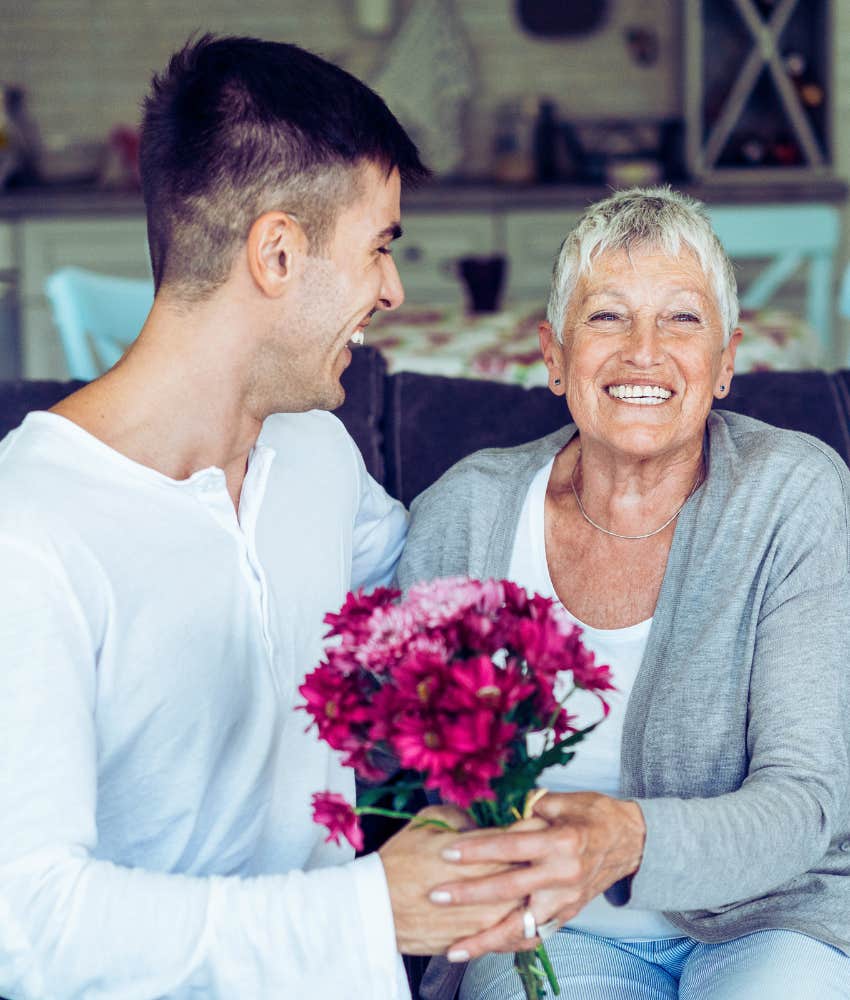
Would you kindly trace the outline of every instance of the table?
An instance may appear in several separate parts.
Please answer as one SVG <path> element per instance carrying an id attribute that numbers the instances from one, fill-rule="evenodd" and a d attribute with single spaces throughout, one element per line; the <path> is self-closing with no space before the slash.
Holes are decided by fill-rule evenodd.
<path id="1" fill-rule="evenodd" d="M 496 313 L 469 314 L 457 306 L 418 307 L 405 305 L 397 312 L 376 314 L 366 332 L 366 342 L 380 351 L 386 358 L 390 372 L 407 371 L 456 377 L 496 380 L 529 386 L 547 385 L 547 371 L 541 357 L 537 332 L 539 322 L 544 319 L 545 309 L 538 303 L 525 302 L 510 305 Z M 817 333 L 802 319 L 782 310 L 768 308 L 760 310 L 742 310 L 741 321 L 744 336 L 737 353 L 736 372 L 821 368 L 821 346 Z"/>

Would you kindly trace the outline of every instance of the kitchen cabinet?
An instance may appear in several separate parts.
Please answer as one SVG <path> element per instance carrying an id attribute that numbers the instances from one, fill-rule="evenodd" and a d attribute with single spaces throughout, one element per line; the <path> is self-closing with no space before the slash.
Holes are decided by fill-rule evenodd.
<path id="1" fill-rule="evenodd" d="M 753 182 L 777 176 L 804 181 L 828 173 L 831 161 L 830 104 L 832 30 L 830 0 L 687 0 L 685 11 L 685 76 L 689 166 L 695 177 L 736 176 Z"/>
<path id="2" fill-rule="evenodd" d="M 19 375 L 21 367 L 18 314 L 17 265 L 14 244 L 15 231 L 13 225 L 0 223 L 0 379 L 13 379 Z"/>
<path id="3" fill-rule="evenodd" d="M 545 307 L 555 255 L 587 204 L 610 193 L 608 189 L 571 186 L 513 188 L 490 185 L 434 185 L 406 196 L 402 208 L 404 235 L 394 250 L 409 304 L 459 307 L 464 302 L 464 289 L 456 268 L 459 257 L 504 255 L 509 263 L 502 301 L 508 304 L 535 302 Z M 844 362 L 833 339 L 835 255 L 840 233 L 840 214 L 846 191 L 842 182 L 820 179 L 803 186 L 793 182 L 755 185 L 727 183 L 682 188 L 705 202 L 737 265 L 743 303 L 754 308 L 777 304 L 810 322 L 822 338 L 826 361 Z M 61 266 L 74 265 L 100 272 L 150 280 L 145 223 L 139 195 L 93 192 L 85 194 L 34 194 L 0 197 L 0 274 L 16 280 L 23 376 L 31 378 L 66 378 L 64 359 L 43 289 L 46 277 Z"/>
<path id="4" fill-rule="evenodd" d="M 12 225 L 0 223 L 0 272 L 7 272 L 15 270 L 16 264 L 13 241 L 14 235 L 14 229 Z"/>
<path id="5" fill-rule="evenodd" d="M 463 290 L 456 269 L 456 262 L 464 256 L 487 255 L 495 252 L 498 244 L 495 216 L 487 212 L 457 212 L 432 214 L 406 210 L 402 218 L 404 235 L 394 252 L 408 302 L 419 304 L 435 303 L 456 304 L 462 301 Z"/>
<path id="6" fill-rule="evenodd" d="M 580 217 L 580 211 L 525 211 L 505 208 L 471 213 L 443 210 L 430 214 L 413 211 L 403 213 L 404 237 L 396 254 L 407 301 L 417 304 L 457 305 L 463 303 L 464 289 L 457 271 L 457 259 L 466 256 L 505 256 L 508 264 L 502 296 L 503 301 L 546 300 L 555 255 L 563 239 Z"/>
<path id="7" fill-rule="evenodd" d="M 562 242 L 581 217 L 580 210 L 566 211 L 530 211 L 506 213 L 504 217 L 504 241 L 503 250 L 509 260 L 509 273 L 507 287 L 507 297 L 511 300 L 538 300 L 543 306 L 547 301 L 554 262 Z"/>
<path id="8" fill-rule="evenodd" d="M 72 265 L 104 273 L 150 279 L 145 220 L 137 214 L 105 218 L 75 217 L 24 220 L 20 222 L 18 235 L 20 268 L 19 301 L 23 375 L 30 378 L 67 377 L 64 357 L 43 290 L 46 278 L 60 267 Z"/>

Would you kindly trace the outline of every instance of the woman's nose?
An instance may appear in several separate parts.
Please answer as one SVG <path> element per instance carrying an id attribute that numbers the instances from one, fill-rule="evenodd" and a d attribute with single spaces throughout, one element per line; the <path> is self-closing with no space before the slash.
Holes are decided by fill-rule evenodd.
<path id="1" fill-rule="evenodd" d="M 630 361 L 636 366 L 642 368 L 649 368 L 659 363 L 662 359 L 661 332 L 654 316 L 647 316 L 637 315 L 633 322 L 622 353 L 624 360 Z"/>

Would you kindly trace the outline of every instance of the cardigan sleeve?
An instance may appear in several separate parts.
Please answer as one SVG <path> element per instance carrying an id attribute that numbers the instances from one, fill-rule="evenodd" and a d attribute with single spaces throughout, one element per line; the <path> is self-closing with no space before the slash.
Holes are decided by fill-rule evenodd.
<path id="1" fill-rule="evenodd" d="M 835 839 L 847 836 L 850 783 L 850 672 L 847 668 L 847 638 L 850 619 L 850 578 L 848 574 L 848 474 L 836 457 L 830 467 L 820 459 L 800 476 L 807 483 L 789 500 L 792 487 L 783 481 L 785 511 L 764 545 L 765 583 L 755 602 L 753 659 L 749 676 L 746 727 L 747 774 L 739 788 L 709 798 L 635 797 L 646 819 L 647 835 L 642 863 L 630 882 L 616 883 L 606 895 L 611 903 L 629 902 L 635 907 L 673 911 L 723 908 L 766 895 L 817 866 Z M 704 600 L 722 602 L 725 592 L 720 588 Z"/>
<path id="2" fill-rule="evenodd" d="M 396 579 L 402 590 L 406 590 L 416 582 L 450 576 L 467 575 L 470 571 L 470 527 L 467 510 L 469 492 L 465 481 L 467 477 L 453 470 L 417 497 L 412 504 L 407 538 L 397 570 Z"/>

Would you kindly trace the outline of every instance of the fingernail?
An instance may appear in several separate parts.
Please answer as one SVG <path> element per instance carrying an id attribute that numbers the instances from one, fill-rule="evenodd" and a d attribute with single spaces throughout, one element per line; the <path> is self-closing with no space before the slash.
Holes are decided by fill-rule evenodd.
<path id="1" fill-rule="evenodd" d="M 447 953 L 447 958 L 450 963 L 459 963 L 468 961 L 470 957 L 468 951 L 461 949 L 452 950 Z"/>
<path id="2" fill-rule="evenodd" d="M 452 899 L 451 893 L 445 890 L 435 890 L 430 893 L 429 898 L 433 903 L 442 904 L 450 903 Z"/>
<path id="3" fill-rule="evenodd" d="M 461 853 L 459 849 L 453 848 L 447 848 L 442 850 L 442 856 L 445 861 L 459 861 L 461 858 Z"/>

